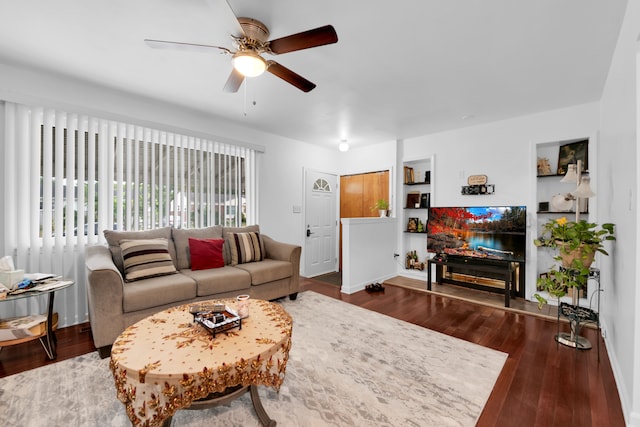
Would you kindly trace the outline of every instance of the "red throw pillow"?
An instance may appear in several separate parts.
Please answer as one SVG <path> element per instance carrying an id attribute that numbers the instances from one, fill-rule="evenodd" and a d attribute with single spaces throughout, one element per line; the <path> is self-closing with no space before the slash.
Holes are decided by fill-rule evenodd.
<path id="1" fill-rule="evenodd" d="M 203 239 L 189 238 L 189 248 L 191 259 L 191 270 L 199 270 L 215 268 L 219 268 L 224 266 L 223 249 L 224 239 Z"/>

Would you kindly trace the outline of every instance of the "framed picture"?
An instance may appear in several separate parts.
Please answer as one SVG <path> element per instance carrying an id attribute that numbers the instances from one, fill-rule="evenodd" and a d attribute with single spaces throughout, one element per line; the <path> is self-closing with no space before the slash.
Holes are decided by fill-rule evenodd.
<path id="1" fill-rule="evenodd" d="M 582 172 L 588 170 L 588 140 L 583 140 L 559 146 L 559 151 L 557 175 L 565 175 L 568 169 L 568 164 L 576 164 L 578 160 L 582 160 Z"/>
<path id="2" fill-rule="evenodd" d="M 430 206 L 430 193 L 422 193 L 420 196 L 420 208 L 429 208 Z"/>
<path id="3" fill-rule="evenodd" d="M 418 227 L 418 218 L 414 218 L 412 217 L 408 219 L 407 230 L 407 231 L 412 232 L 416 232 Z"/>
<path id="4" fill-rule="evenodd" d="M 420 207 L 420 192 L 408 192 L 407 197 L 406 208 L 416 208 Z"/>

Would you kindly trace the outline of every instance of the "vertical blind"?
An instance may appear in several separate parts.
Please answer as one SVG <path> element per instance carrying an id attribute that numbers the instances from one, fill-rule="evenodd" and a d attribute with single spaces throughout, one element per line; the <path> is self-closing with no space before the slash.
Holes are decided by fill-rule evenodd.
<path id="1" fill-rule="evenodd" d="M 256 223 L 257 205 L 256 151 L 250 148 L 79 114 L 6 102 L 3 171 L 3 182 L 5 191 L 2 256 L 12 255 L 17 268 L 30 272 L 52 273 L 73 279 L 76 285 L 56 293 L 55 305 L 61 327 L 87 321 L 86 286 L 84 264 L 85 245 L 104 244 L 102 229 L 141 230 L 167 226 L 179 228 L 196 228 L 219 224 L 233 226 Z M 36 297 L 0 305 L 0 318 L 44 312 L 47 297 Z"/>

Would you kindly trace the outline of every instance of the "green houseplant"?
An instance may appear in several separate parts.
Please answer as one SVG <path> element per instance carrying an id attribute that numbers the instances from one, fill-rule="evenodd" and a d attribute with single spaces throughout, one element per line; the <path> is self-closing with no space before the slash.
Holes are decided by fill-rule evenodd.
<path id="1" fill-rule="evenodd" d="M 387 200 L 383 199 L 379 199 L 376 203 L 372 209 L 373 210 L 378 210 L 380 217 L 386 217 L 388 213 L 389 206 L 389 202 Z"/>
<path id="2" fill-rule="evenodd" d="M 547 292 L 558 299 L 567 294 L 567 290 L 572 288 L 574 300 L 577 296 L 578 290 L 586 285 L 590 267 L 596 252 L 609 255 L 602 244 L 606 241 L 615 240 L 613 223 L 606 223 L 599 226 L 595 223 L 591 223 L 585 220 L 569 221 L 564 217 L 556 219 L 550 219 L 543 227 L 542 235 L 533 241 L 536 246 L 558 248 L 558 255 L 553 258 L 562 264 L 561 268 L 554 267 L 545 275 L 537 280 L 538 288 Z M 539 294 L 534 294 L 540 307 L 548 301 Z"/>

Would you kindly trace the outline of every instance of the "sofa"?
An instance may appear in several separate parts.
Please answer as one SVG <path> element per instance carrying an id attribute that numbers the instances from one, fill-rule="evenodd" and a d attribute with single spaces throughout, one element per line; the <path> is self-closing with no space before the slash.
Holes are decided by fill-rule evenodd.
<path id="1" fill-rule="evenodd" d="M 276 241 L 261 233 L 257 225 L 243 227 L 228 227 L 216 226 L 198 229 L 178 229 L 171 227 L 142 231 L 103 231 L 108 245 L 92 245 L 85 249 L 85 256 L 89 317 L 94 343 L 102 357 L 107 357 L 114 341 L 127 327 L 148 316 L 173 306 L 205 300 L 235 297 L 244 293 L 258 299 L 272 300 L 288 296 L 295 301 L 299 287 L 299 266 L 302 247 Z"/>

